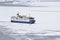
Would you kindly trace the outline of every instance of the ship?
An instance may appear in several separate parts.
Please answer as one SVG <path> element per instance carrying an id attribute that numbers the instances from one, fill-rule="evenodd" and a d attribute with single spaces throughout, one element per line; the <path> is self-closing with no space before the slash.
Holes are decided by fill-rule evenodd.
<path id="1" fill-rule="evenodd" d="M 11 22 L 18 23 L 22 23 L 33 24 L 35 23 L 35 21 L 34 17 L 32 17 L 22 16 L 18 14 L 16 15 L 18 16 L 11 16 Z"/>

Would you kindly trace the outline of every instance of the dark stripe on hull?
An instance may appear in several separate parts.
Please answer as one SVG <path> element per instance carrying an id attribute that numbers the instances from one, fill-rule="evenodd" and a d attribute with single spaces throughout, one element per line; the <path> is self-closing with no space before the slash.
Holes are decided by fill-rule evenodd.
<path id="1" fill-rule="evenodd" d="M 33 24 L 35 23 L 35 20 L 30 20 L 30 22 L 21 21 L 17 21 L 11 20 L 11 22 L 18 23 L 22 23 Z"/>

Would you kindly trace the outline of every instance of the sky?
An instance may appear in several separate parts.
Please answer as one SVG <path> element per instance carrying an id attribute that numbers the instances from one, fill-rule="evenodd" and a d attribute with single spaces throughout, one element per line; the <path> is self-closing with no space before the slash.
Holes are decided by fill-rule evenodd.
<path id="1" fill-rule="evenodd" d="M 36 1 L 47 2 L 60 2 L 60 0 L 33 0 L 31 1 Z M 5 0 L 0 0 L 0 1 L 4 1 Z M 26 0 L 22 0 L 20 1 L 24 1 Z M 11 1 L 12 0 L 10 0 L 10 1 Z"/>

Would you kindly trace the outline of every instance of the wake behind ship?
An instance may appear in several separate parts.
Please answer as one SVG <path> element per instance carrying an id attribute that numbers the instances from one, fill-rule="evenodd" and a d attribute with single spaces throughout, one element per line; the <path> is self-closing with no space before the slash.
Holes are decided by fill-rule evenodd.
<path id="1" fill-rule="evenodd" d="M 17 16 L 12 16 L 11 18 L 11 22 L 18 23 L 23 23 L 34 24 L 35 23 L 35 19 L 32 17 L 28 17 L 19 15 L 19 13 L 17 13 Z"/>

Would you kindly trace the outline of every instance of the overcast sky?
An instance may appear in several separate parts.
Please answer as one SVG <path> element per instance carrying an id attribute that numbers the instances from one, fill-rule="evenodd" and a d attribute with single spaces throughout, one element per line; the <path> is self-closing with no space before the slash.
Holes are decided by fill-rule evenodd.
<path id="1" fill-rule="evenodd" d="M 47 2 L 60 2 L 60 0 L 32 0 L 32 1 L 36 1 Z M 5 0 L 0 0 L 0 1 L 4 1 Z M 23 1 L 27 1 L 25 0 L 20 0 Z M 12 0 L 10 0 L 10 1 L 11 1 Z M 31 1 L 31 0 L 30 0 L 30 1 Z"/>

